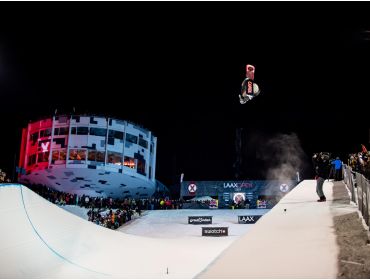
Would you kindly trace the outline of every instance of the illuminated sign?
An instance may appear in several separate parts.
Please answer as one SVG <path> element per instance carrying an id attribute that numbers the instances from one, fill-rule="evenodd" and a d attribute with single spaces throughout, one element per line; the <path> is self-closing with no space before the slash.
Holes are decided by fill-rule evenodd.
<path id="1" fill-rule="evenodd" d="M 48 147 L 50 143 L 51 142 L 43 142 L 45 143 L 41 143 L 42 152 L 47 152 L 48 151 Z"/>
<path id="2" fill-rule="evenodd" d="M 213 199 L 210 201 L 209 208 L 218 208 L 218 200 L 214 199 Z"/>
<path id="3" fill-rule="evenodd" d="M 267 207 L 267 201 L 263 200 L 257 200 L 257 208 L 262 209 L 266 209 Z"/>
<path id="4" fill-rule="evenodd" d="M 195 193 L 197 189 L 197 188 L 196 184 L 192 183 L 190 185 L 189 183 L 188 190 L 190 194 L 195 194 Z"/>
<path id="5" fill-rule="evenodd" d="M 233 197 L 233 201 L 237 204 L 241 203 L 241 202 L 245 201 L 245 194 L 243 193 L 234 193 Z"/>
<path id="6" fill-rule="evenodd" d="M 283 192 L 287 192 L 289 190 L 289 186 L 286 184 L 281 184 L 280 186 L 280 190 Z"/>
<path id="7" fill-rule="evenodd" d="M 241 183 L 224 183 L 224 188 L 253 188 L 253 185 L 250 183 L 245 182 Z"/>
<path id="8" fill-rule="evenodd" d="M 248 81 L 248 86 L 247 91 L 249 94 L 253 94 L 253 83 L 250 81 Z"/>
<path id="9" fill-rule="evenodd" d="M 228 227 L 202 227 L 202 236 L 228 236 Z"/>
<path id="10" fill-rule="evenodd" d="M 188 219 L 188 223 L 191 224 L 212 224 L 212 216 L 189 216 Z"/>
<path id="11" fill-rule="evenodd" d="M 257 222 L 260 217 L 261 219 L 262 215 L 250 215 L 248 216 L 238 216 L 238 223 L 241 224 L 253 224 Z"/>

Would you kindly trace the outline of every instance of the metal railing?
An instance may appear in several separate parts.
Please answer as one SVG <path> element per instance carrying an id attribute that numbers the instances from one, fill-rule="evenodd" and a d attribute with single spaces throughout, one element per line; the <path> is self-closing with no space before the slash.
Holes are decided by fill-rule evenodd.
<path id="1" fill-rule="evenodd" d="M 344 181 L 348 188 L 351 193 L 351 200 L 357 204 L 358 208 L 361 213 L 364 220 L 370 229 L 370 189 L 370 183 L 368 179 L 367 179 L 361 174 L 357 172 L 353 172 L 351 168 L 346 165 L 343 166 Z"/>

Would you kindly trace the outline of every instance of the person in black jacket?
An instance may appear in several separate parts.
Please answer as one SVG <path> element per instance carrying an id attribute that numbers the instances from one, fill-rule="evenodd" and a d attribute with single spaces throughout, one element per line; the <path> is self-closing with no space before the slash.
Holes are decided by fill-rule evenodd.
<path id="1" fill-rule="evenodd" d="M 325 202 L 326 198 L 323 191 L 323 185 L 324 181 L 328 178 L 330 170 L 330 160 L 329 162 L 330 155 L 327 153 L 322 153 L 322 152 L 318 154 L 314 154 L 312 158 L 314 167 L 316 175 L 315 178 L 317 182 L 316 187 L 316 192 L 319 197 L 318 203 L 319 202 Z"/>

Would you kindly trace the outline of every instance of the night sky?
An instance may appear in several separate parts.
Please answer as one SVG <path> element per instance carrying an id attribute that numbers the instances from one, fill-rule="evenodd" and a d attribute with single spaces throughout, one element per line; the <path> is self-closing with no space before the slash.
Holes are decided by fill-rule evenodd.
<path id="1" fill-rule="evenodd" d="M 313 151 L 329 151 L 344 157 L 347 153 L 360 151 L 360 143 L 368 145 L 370 114 L 370 31 L 370 4 L 365 2 L 233 2 L 109 2 L 1 2 L 0 7 L 0 95 L 1 148 L 0 167 L 9 172 L 13 170 L 14 155 L 18 154 L 22 128 L 31 120 L 52 115 L 56 108 L 61 113 L 70 113 L 75 106 L 76 112 L 110 116 L 135 122 L 151 130 L 158 137 L 157 158 L 157 179 L 168 185 L 178 181 L 181 173 L 185 173 L 185 180 L 234 180 L 235 142 L 236 128 L 243 128 L 243 163 L 242 178 L 264 179 L 260 170 L 264 165 L 257 158 L 255 151 L 271 151 L 267 146 L 268 139 L 279 134 L 296 134 L 308 159 Z M 247 62 L 256 66 L 255 80 L 263 91 L 258 97 L 244 105 L 239 104 L 238 96 Z M 257 137 L 260 141 L 249 141 Z"/>

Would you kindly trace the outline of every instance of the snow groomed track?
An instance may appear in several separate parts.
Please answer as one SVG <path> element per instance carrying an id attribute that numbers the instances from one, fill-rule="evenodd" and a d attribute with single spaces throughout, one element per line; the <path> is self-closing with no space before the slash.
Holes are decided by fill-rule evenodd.
<path id="1" fill-rule="evenodd" d="M 207 267 L 217 257 L 238 238 L 256 225 L 245 225 L 237 223 L 237 215 L 263 215 L 270 210 L 188 210 L 148 211 L 145 215 L 117 231 L 110 230 L 82 219 L 62 209 L 39 196 L 22 185 L 1 185 L 0 190 L 0 220 L 2 224 L 0 235 L 0 278 L 193 278 Z M 201 237 L 201 225 L 187 225 L 187 217 L 195 215 L 213 215 L 213 226 L 229 226 L 229 237 Z"/>
<path id="2" fill-rule="evenodd" d="M 147 211 L 144 216 L 115 231 L 94 224 L 72 214 L 47 201 L 23 186 L 19 185 L 0 185 L 0 278 L 205 278 L 336 278 L 337 268 L 338 247 L 334 230 L 331 205 L 333 183 L 326 181 L 323 186 L 328 201 L 324 203 L 316 203 L 315 180 L 308 180 L 302 182 L 291 191 L 272 210 L 189 210 Z M 201 225 L 189 225 L 186 218 L 191 215 L 213 215 L 213 226 L 229 226 L 229 237 L 201 237 Z M 262 218 L 254 225 L 237 224 L 237 215 L 263 214 Z"/>

